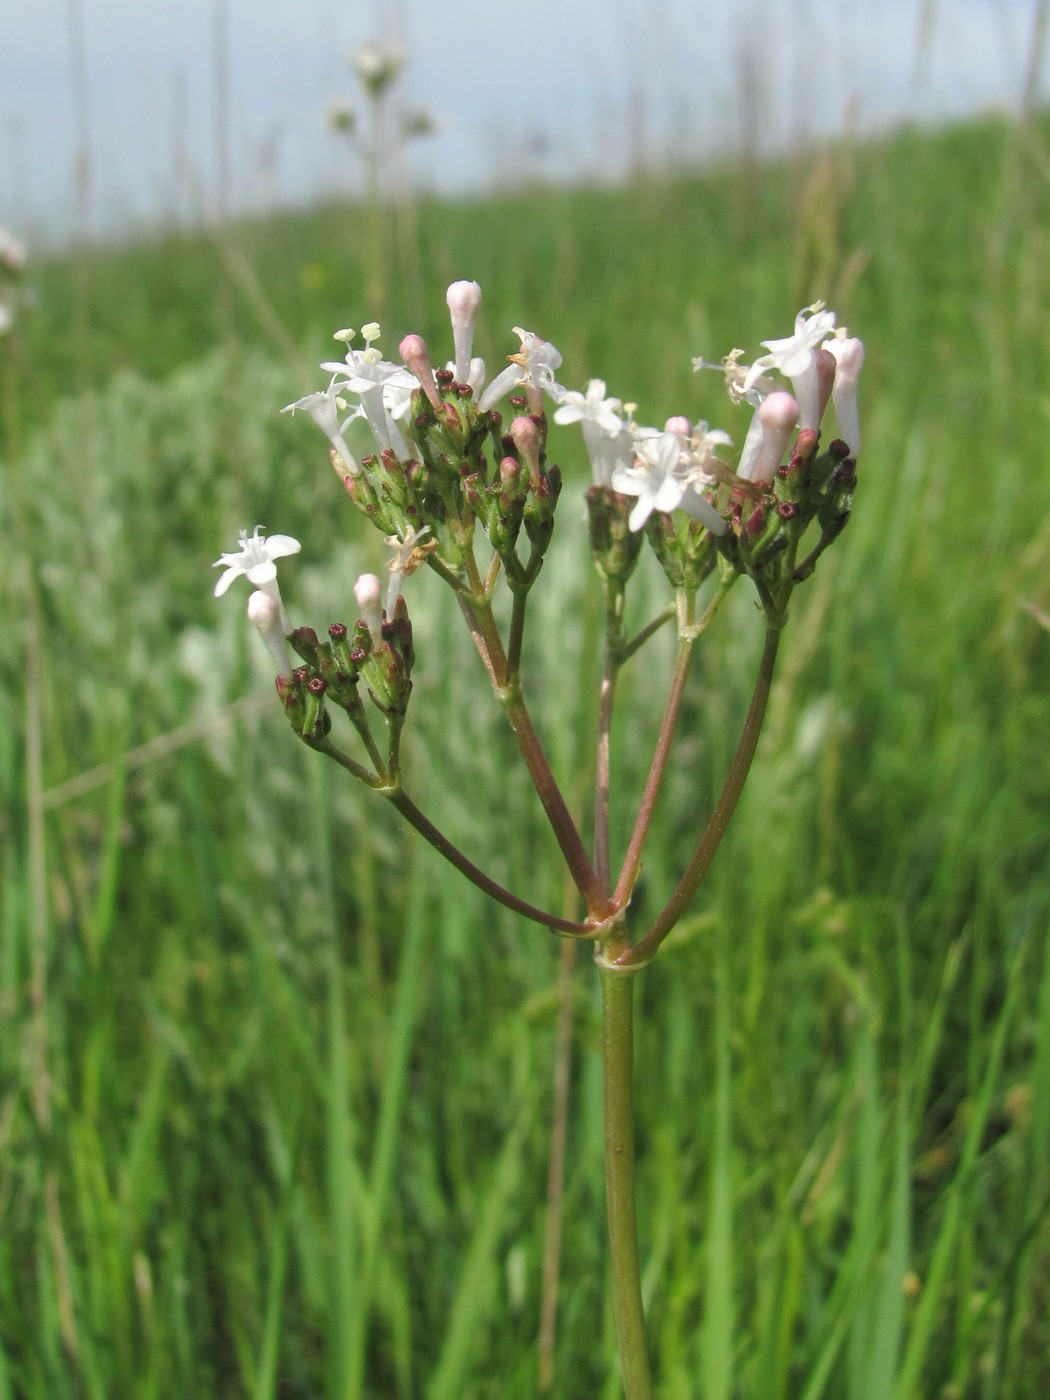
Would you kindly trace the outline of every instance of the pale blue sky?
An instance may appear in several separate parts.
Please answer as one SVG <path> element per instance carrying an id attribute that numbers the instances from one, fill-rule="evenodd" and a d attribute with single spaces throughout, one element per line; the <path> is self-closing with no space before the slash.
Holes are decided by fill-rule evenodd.
<path id="1" fill-rule="evenodd" d="M 77 121 L 77 25 L 89 164 L 85 215 L 94 234 L 173 215 L 186 218 L 216 196 L 216 18 L 225 12 L 229 46 L 231 178 L 225 196 L 239 208 L 349 188 L 357 176 L 348 152 L 325 131 L 324 110 L 330 97 L 357 98 L 346 56 L 369 38 L 398 37 L 409 56 L 401 91 L 406 104 L 430 109 L 439 131 L 413 150 L 416 177 L 445 188 L 475 187 L 528 174 L 614 178 L 633 157 L 701 162 L 713 153 L 731 151 L 747 126 L 769 148 L 851 125 L 870 130 L 904 117 L 938 118 L 991 107 L 1017 109 L 1025 79 L 1037 0 L 736 0 L 529 0 L 386 0 L 385 4 L 330 0 L 169 0 L 153 9 L 139 0 L 0 0 L 0 220 L 23 234 L 62 238 L 76 226 L 75 173 L 83 123 Z M 744 112 L 743 92 L 760 94 L 750 113 Z"/>

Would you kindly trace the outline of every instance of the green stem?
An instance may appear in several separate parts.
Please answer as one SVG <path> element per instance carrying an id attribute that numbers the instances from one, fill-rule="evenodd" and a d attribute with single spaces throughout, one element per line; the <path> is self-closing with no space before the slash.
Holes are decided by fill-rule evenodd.
<path id="1" fill-rule="evenodd" d="M 452 841 L 431 822 L 401 788 L 399 782 L 392 782 L 389 775 L 372 775 L 325 738 L 310 742 L 310 747 L 324 754 L 389 801 L 401 814 L 445 859 L 494 900 L 515 912 L 556 932 L 582 938 L 593 938 L 597 935 L 591 925 L 562 918 L 520 899 L 489 876 L 466 857 Z"/>
<path id="2" fill-rule="evenodd" d="M 607 646 L 599 699 L 598 731 L 596 753 L 594 832 L 594 855 L 596 874 L 602 889 L 608 889 L 611 884 L 610 843 L 610 756 L 611 726 L 617 676 L 619 668 L 615 657 Z"/>
<path id="3" fill-rule="evenodd" d="M 524 633 L 525 618 L 528 595 L 528 589 L 515 587 L 512 591 L 512 611 L 507 648 L 507 670 L 508 678 L 516 677 L 520 669 L 520 662 Z"/>
<path id="4" fill-rule="evenodd" d="M 599 884 L 604 891 L 611 888 L 610 819 L 610 763 L 611 730 L 617 680 L 622 661 L 623 643 L 623 614 L 625 595 L 622 583 L 607 579 L 605 605 L 604 659 L 599 698 L 595 772 L 594 863 Z"/>
<path id="5" fill-rule="evenodd" d="M 637 633 L 635 637 L 628 642 L 622 647 L 619 658 L 621 665 L 625 662 L 648 641 L 651 636 L 675 617 L 676 609 L 674 604 L 670 604 L 658 615 Z"/>
<path id="6" fill-rule="evenodd" d="M 556 932 L 579 938 L 594 938 L 595 932 L 591 926 L 560 917 L 537 907 L 517 897 L 471 862 L 423 813 L 400 788 L 382 793 L 413 828 L 427 840 L 439 853 L 472 882 L 496 901 L 515 912 Z"/>
<path id="7" fill-rule="evenodd" d="M 633 976 L 604 966 L 600 971 L 602 985 L 605 1128 L 604 1154 L 611 1276 L 621 1371 L 626 1400 L 652 1400 L 653 1392 L 645 1335 L 635 1204 L 634 1170 L 635 1166 L 633 1088 Z"/>
<path id="8" fill-rule="evenodd" d="M 727 828 L 740 796 L 756 750 L 771 686 L 781 629 L 771 627 L 767 631 L 757 679 L 741 737 L 717 803 L 692 859 L 670 899 L 644 937 L 616 959 L 616 965 L 625 968 L 643 965 L 652 959 L 663 940 L 675 925 L 708 869 Z"/>
<path id="9" fill-rule="evenodd" d="M 377 773 L 370 772 L 331 742 L 327 735 L 315 739 L 303 738 L 308 746 L 332 759 L 357 779 L 373 790 L 380 791 L 389 780 L 377 751 L 376 760 Z"/>

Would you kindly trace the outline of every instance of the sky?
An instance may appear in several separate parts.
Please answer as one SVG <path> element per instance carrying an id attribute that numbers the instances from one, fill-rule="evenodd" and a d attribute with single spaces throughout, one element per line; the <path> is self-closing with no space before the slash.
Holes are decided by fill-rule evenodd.
<path id="1" fill-rule="evenodd" d="M 848 130 L 871 132 L 903 120 L 939 121 L 993 108 L 1017 112 L 1031 73 L 1035 14 L 1047 0 L 661 0 L 341 0 L 170 0 L 151 8 L 139 0 L 0 0 L 0 225 L 55 244 L 76 236 L 103 237 L 162 222 L 195 222 L 219 209 L 257 209 L 354 191 L 362 180 L 359 154 L 326 128 L 326 109 L 336 98 L 364 108 L 348 57 L 367 41 L 397 41 L 407 59 L 395 97 L 403 111 L 427 110 L 435 133 L 413 142 L 407 158 L 416 184 L 451 191 L 497 187 L 528 178 L 614 180 L 635 164 L 700 166 L 747 148 L 762 154 Z M 1045 101 L 1046 81 L 1037 62 L 1036 94 Z"/>

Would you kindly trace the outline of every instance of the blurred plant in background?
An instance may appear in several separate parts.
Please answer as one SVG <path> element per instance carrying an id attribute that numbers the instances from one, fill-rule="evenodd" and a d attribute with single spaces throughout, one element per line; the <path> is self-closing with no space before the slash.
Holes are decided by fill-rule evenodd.
<path id="1" fill-rule="evenodd" d="M 24 244 L 5 228 L 0 225 L 0 336 L 7 332 L 15 320 L 22 287 L 27 255 Z"/>
<path id="2" fill-rule="evenodd" d="M 372 41 L 352 52 L 348 62 L 360 85 L 365 105 L 366 121 L 360 122 L 354 105 L 342 97 L 330 100 L 326 114 L 328 130 L 345 143 L 359 160 L 363 170 L 368 223 L 368 276 L 366 290 L 368 301 L 384 316 L 388 307 L 388 281 L 391 270 L 386 250 L 387 236 L 384 228 L 387 218 L 401 250 L 407 274 L 418 280 L 417 230 L 407 148 L 409 143 L 432 134 L 435 128 L 432 116 L 424 108 L 405 108 L 398 99 L 397 91 L 407 57 L 398 44 Z"/>

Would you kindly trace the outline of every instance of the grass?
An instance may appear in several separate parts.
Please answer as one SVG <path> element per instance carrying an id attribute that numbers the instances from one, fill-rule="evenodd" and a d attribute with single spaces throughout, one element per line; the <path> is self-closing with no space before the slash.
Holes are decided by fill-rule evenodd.
<path id="1" fill-rule="evenodd" d="M 3 590 L 8 644 L 0 661 L 0 781 L 5 797 L 0 978 L 0 1397 L 14 1397 L 514 1397 L 534 1394 L 559 949 L 469 888 L 287 734 L 239 607 L 211 601 L 207 565 L 256 519 L 305 541 L 285 587 L 295 616 L 319 626 L 347 613 L 353 577 L 377 556 L 325 467 L 320 437 L 275 411 L 309 386 L 335 326 L 366 320 L 352 209 L 330 209 L 235 227 L 225 252 L 189 235 L 91 255 L 85 303 L 69 262 L 37 267 L 38 306 L 4 350 Z M 1049 636 L 1023 604 L 1050 609 L 1050 479 L 1046 467 L 1049 296 L 1047 130 L 987 123 L 809 156 L 778 167 L 608 191 L 531 191 L 497 202 L 422 207 L 418 276 L 396 279 L 383 318 L 444 341 L 443 285 L 457 275 L 481 280 L 488 356 L 522 320 L 560 345 L 573 386 L 598 373 L 650 421 L 686 405 L 733 430 L 716 377 L 693 378 L 689 359 L 774 334 L 819 293 L 865 338 L 865 448 L 854 522 L 798 598 L 754 774 L 701 897 L 639 989 L 639 1207 L 650 1334 L 661 1397 L 1021 1400 L 1046 1394 L 1050 1279 L 1050 871 L 1046 822 Z M 541 904 L 564 897 L 552 850 L 447 604 L 424 577 L 411 587 L 419 666 L 407 741 L 409 789 L 471 855 Z M 597 988 L 579 957 L 555 1390 L 565 1400 L 618 1394 L 605 1274 Z M 744 597 L 722 617 L 691 693 L 637 898 L 652 910 L 678 874 L 736 737 L 759 636 Z M 538 723 L 574 803 L 585 805 L 596 661 L 587 643 L 595 610 L 576 507 L 566 498 L 528 656 Z M 625 674 L 613 766 L 628 795 L 640 791 L 668 658 L 659 641 Z M 216 281 L 234 277 L 233 324 L 217 313 Z M 573 438 L 563 453 L 573 486 L 584 469 Z M 613 814 L 624 840 L 630 797 Z"/>

